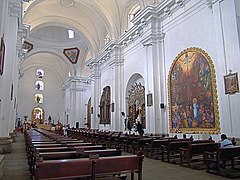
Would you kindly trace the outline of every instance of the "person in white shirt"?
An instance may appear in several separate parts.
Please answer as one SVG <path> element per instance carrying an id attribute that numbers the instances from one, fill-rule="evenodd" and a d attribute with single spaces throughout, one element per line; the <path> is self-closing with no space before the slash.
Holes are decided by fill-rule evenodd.
<path id="1" fill-rule="evenodd" d="M 233 146 L 232 141 L 231 141 L 227 139 L 227 135 L 226 134 L 222 134 L 221 136 L 220 147 L 223 148 L 228 147 L 232 147 Z"/>

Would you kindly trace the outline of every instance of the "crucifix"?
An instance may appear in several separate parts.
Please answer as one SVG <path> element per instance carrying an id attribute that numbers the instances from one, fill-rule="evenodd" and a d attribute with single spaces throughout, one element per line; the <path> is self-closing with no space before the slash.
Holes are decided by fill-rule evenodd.
<path id="1" fill-rule="evenodd" d="M 191 56 L 188 56 L 188 55 L 187 51 L 185 54 L 185 58 L 183 60 L 184 64 L 186 64 L 187 70 L 187 75 L 189 75 L 189 64 L 191 61 Z"/>

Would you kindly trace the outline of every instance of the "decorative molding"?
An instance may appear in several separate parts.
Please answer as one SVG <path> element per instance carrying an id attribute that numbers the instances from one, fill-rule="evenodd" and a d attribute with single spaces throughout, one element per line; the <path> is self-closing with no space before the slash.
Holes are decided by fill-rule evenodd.
<path id="1" fill-rule="evenodd" d="M 91 83 L 92 79 L 91 78 L 75 77 L 71 77 L 69 78 L 68 78 L 66 82 L 64 84 L 61 89 L 63 91 L 69 90 L 72 91 L 83 91 L 87 90 L 87 89 Z"/>
<path id="2" fill-rule="evenodd" d="M 183 0 L 179 0 L 176 2 L 180 8 L 183 8 L 184 6 Z"/>
<path id="3" fill-rule="evenodd" d="M 19 17 L 17 18 L 21 19 L 22 10 L 21 1 L 11 0 L 9 2 L 9 4 L 8 11 L 10 15 L 10 16 L 15 17 Z"/>
<path id="4" fill-rule="evenodd" d="M 59 0 L 60 4 L 65 7 L 68 8 L 70 8 L 74 6 L 75 2 L 74 0 Z"/>
<path id="5" fill-rule="evenodd" d="M 212 9 L 213 4 L 213 0 L 207 0 L 207 5 L 209 9 Z"/>
<path id="6" fill-rule="evenodd" d="M 165 33 L 160 33 L 158 37 L 159 37 L 159 41 L 162 43 L 163 42 L 165 37 Z"/>
<path id="7" fill-rule="evenodd" d="M 29 43 L 31 42 L 25 41 L 24 42 L 22 46 L 22 49 L 26 50 L 28 54 L 33 48 L 33 44 Z"/>
<path id="8" fill-rule="evenodd" d="M 24 50 L 23 43 L 24 39 L 25 39 L 29 36 L 30 26 L 26 24 L 23 24 L 19 26 L 17 33 L 17 40 L 16 49 L 18 56 L 20 60 L 20 62 L 24 60 L 25 59 L 27 54 L 29 51 L 25 49 Z"/>
<path id="9" fill-rule="evenodd" d="M 157 29 L 160 28 L 161 30 L 161 24 L 160 27 L 156 27 L 158 21 L 161 21 L 167 18 L 177 11 L 179 9 L 183 7 L 189 0 L 164 0 L 166 1 L 162 1 L 156 6 L 152 6 L 150 5 L 145 8 L 141 11 L 138 14 L 132 21 L 134 25 L 133 27 L 126 31 L 125 32 L 118 40 L 112 40 L 106 44 L 106 45 L 102 52 L 96 59 L 92 59 L 86 62 L 86 65 L 91 69 L 93 68 L 94 64 L 101 65 L 105 64 L 110 61 L 112 60 L 111 64 L 115 63 L 120 61 L 114 61 L 114 50 L 113 50 L 115 47 L 120 48 L 124 48 L 128 46 L 144 35 L 144 30 L 147 26 L 151 25 L 151 34 L 144 37 L 141 41 L 142 45 L 152 43 L 162 42 L 164 41 L 165 33 L 164 33 Z M 93 73 L 94 74 L 97 72 Z"/>
<path id="10" fill-rule="evenodd" d="M 167 7 L 164 9 L 164 13 L 168 16 L 171 16 L 172 15 L 171 11 L 169 7 Z"/>
<path id="11" fill-rule="evenodd" d="M 99 63 L 92 63 L 90 66 L 92 70 L 92 72 L 90 76 L 92 79 L 98 79 L 102 76 L 101 75 L 99 68 Z"/>
<path id="12" fill-rule="evenodd" d="M 72 64 L 76 64 L 77 63 L 80 51 L 77 47 L 73 47 L 75 48 L 68 48 L 63 50 L 63 53 L 68 59 Z"/>
<path id="13" fill-rule="evenodd" d="M 135 122 L 135 121 L 138 117 L 142 120 L 141 121 L 144 129 L 146 126 L 146 119 L 145 102 L 145 87 L 139 82 L 140 83 L 135 82 L 135 83 L 131 85 L 131 89 L 129 91 L 128 89 L 128 94 L 126 98 L 127 102 L 128 110 L 127 115 L 130 119 L 131 127 Z"/>

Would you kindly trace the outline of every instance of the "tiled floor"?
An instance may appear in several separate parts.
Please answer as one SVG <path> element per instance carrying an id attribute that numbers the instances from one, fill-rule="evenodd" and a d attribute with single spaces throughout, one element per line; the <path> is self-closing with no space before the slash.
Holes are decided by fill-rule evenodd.
<path id="1" fill-rule="evenodd" d="M 205 170 L 195 170 L 180 166 L 162 162 L 159 160 L 150 159 L 145 157 L 143 164 L 143 180 L 216 180 L 222 180 L 227 178 L 221 177 L 211 174 L 205 172 Z M 27 159 L 25 149 L 24 139 L 23 134 L 18 134 L 13 146 L 13 152 L 10 154 L 5 154 L 5 172 L 2 180 L 30 180 L 31 178 L 28 170 Z M 137 180 L 137 175 L 136 178 Z"/>

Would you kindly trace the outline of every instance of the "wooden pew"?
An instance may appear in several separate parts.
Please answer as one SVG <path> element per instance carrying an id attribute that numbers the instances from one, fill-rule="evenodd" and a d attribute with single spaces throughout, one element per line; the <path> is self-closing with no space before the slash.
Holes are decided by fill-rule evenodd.
<path id="1" fill-rule="evenodd" d="M 74 150 L 74 148 L 66 147 L 67 146 L 63 146 L 61 147 L 52 147 L 40 148 L 36 148 L 34 153 L 39 152 L 50 152 L 63 151 L 67 151 Z"/>
<path id="2" fill-rule="evenodd" d="M 32 174 L 36 173 L 35 172 L 34 168 L 37 161 L 48 160 L 53 160 L 68 159 L 87 158 L 92 155 L 98 155 L 99 157 L 116 156 L 121 156 L 122 152 L 120 149 L 112 149 L 94 150 L 89 150 L 85 151 L 82 149 L 81 149 L 77 151 L 65 151 L 47 152 L 38 152 L 34 157 L 32 161 L 32 164 L 30 165 L 32 170 Z"/>
<path id="3" fill-rule="evenodd" d="M 116 156 L 121 156 L 122 154 L 122 150 L 120 149 L 103 149 L 101 150 L 87 150 L 77 151 L 80 153 L 80 157 L 83 158 L 89 157 L 91 155 L 98 155 L 100 157 Z"/>
<path id="4" fill-rule="evenodd" d="M 183 139 L 179 140 L 176 140 L 167 142 L 167 144 L 163 146 L 163 148 L 159 151 L 161 151 L 162 159 L 162 161 L 170 162 L 170 159 L 177 158 L 179 157 L 180 151 L 179 149 L 182 148 L 187 148 L 190 140 L 188 139 Z M 175 160 L 173 163 L 177 163 Z M 166 158 L 165 160 L 165 156 L 166 154 Z"/>
<path id="5" fill-rule="evenodd" d="M 98 177 L 111 176 L 112 176 L 124 173 L 130 173 L 131 175 L 131 180 L 134 180 L 134 173 L 137 173 L 138 175 L 138 180 L 142 180 L 142 164 L 144 156 L 140 155 L 132 155 L 130 156 L 124 156 L 104 157 L 100 157 L 99 159 L 95 159 L 94 161 L 93 170 L 93 175 L 92 179 L 94 179 Z"/>
<path id="6" fill-rule="evenodd" d="M 82 142 L 78 143 L 65 143 L 62 145 L 69 147 L 83 146 L 93 146 L 96 144 L 91 143 Z"/>
<path id="7" fill-rule="evenodd" d="M 198 143 L 200 142 L 195 143 L 191 141 L 190 140 L 187 148 L 180 148 L 180 165 L 182 166 L 187 165 L 187 167 L 190 167 L 198 169 L 203 168 L 205 168 L 205 164 L 204 153 L 205 151 L 212 152 L 216 151 L 218 143 L 212 142 L 202 141 L 206 143 Z M 193 166 L 194 161 L 198 163 L 198 165 Z M 203 161 L 204 163 L 199 164 L 200 161 Z"/>
<path id="8" fill-rule="evenodd" d="M 132 135 L 128 135 L 126 142 L 126 151 L 129 152 L 133 152 L 133 143 L 137 141 L 138 137 L 137 135 L 131 134 Z"/>
<path id="9" fill-rule="evenodd" d="M 65 178 L 73 178 L 88 177 L 92 177 L 92 161 L 87 158 L 83 158 L 81 159 L 72 159 L 56 160 L 52 160 L 40 161 L 36 162 L 36 168 L 34 176 L 34 180 L 54 179 L 57 180 Z"/>
<path id="10" fill-rule="evenodd" d="M 150 144 L 153 139 L 154 138 L 149 137 L 151 138 L 147 137 L 149 138 L 140 138 L 136 140 L 138 141 L 134 142 L 133 143 L 133 154 L 136 154 L 136 152 L 141 151 L 144 153 L 146 148 L 146 144 Z"/>
<path id="11" fill-rule="evenodd" d="M 119 149 L 105 149 L 101 150 L 91 150 L 83 151 L 85 150 L 71 151 L 66 151 L 60 152 L 62 151 L 54 152 L 39 152 L 36 156 L 36 161 L 40 160 L 51 160 L 68 159 L 84 158 L 88 158 L 90 154 L 91 155 L 96 155 L 96 153 L 99 157 L 116 156 L 121 156 L 122 151 Z"/>
<path id="12" fill-rule="evenodd" d="M 92 159 L 87 158 L 75 159 L 53 160 L 49 160 L 36 162 L 36 172 L 34 178 L 36 180 L 53 179 L 57 180 L 62 179 L 79 178 L 86 177 L 94 180 L 97 178 L 109 179 L 114 179 L 118 177 L 122 173 L 131 173 L 131 180 L 135 179 L 134 178 L 134 173 L 138 173 L 138 180 L 142 180 L 142 168 L 143 156 L 139 155 L 131 155 L 127 156 L 123 156 L 103 157 L 98 158 L 96 157 Z"/>
<path id="13" fill-rule="evenodd" d="M 152 158 L 157 158 L 162 155 L 162 153 L 161 155 L 163 149 L 169 142 L 170 141 L 176 140 L 172 138 L 165 138 L 163 139 L 152 139 L 150 143 L 146 143 L 145 152 L 146 156 Z M 149 154 L 150 152 L 150 156 Z"/>
<path id="14" fill-rule="evenodd" d="M 237 168 L 234 166 L 239 165 L 240 155 L 240 146 L 236 146 L 230 147 L 220 148 L 220 144 L 219 144 L 216 152 L 211 152 L 205 151 L 205 155 L 206 165 L 207 170 L 205 170 L 209 173 L 212 173 L 230 178 L 240 177 L 240 167 Z M 228 165 L 224 164 L 230 162 L 230 164 L 232 171 L 228 168 L 228 173 L 225 173 L 226 170 L 224 170 Z M 213 163 L 214 163 L 216 167 L 213 168 L 213 169 L 210 167 L 212 162 Z"/>

